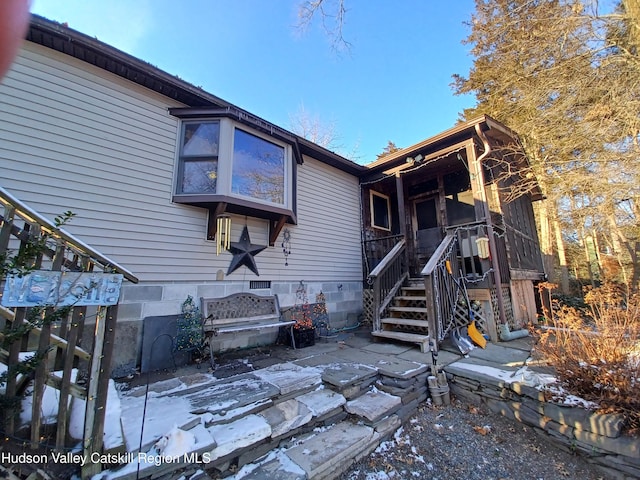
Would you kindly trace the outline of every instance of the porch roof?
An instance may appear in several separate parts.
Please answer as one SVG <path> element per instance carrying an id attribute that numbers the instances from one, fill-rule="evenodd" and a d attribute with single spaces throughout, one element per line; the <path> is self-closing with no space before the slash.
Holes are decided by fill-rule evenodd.
<path id="1" fill-rule="evenodd" d="M 459 142 L 465 139 L 469 139 L 476 135 L 474 126 L 479 125 L 482 130 L 487 136 L 504 141 L 517 141 L 517 134 L 501 123 L 487 115 L 483 115 L 469 121 L 460 123 L 451 128 L 420 142 L 387 155 L 376 161 L 365 165 L 369 169 L 369 173 L 376 172 L 382 170 L 387 170 L 405 163 L 408 157 L 412 157 L 419 153 L 425 154 L 425 153 L 435 152 L 448 146 Z"/>

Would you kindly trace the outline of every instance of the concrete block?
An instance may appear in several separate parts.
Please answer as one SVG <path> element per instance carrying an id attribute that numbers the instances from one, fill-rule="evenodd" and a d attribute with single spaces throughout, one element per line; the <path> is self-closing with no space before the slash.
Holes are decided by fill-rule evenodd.
<path id="1" fill-rule="evenodd" d="M 126 284 L 122 286 L 121 294 L 122 302 L 130 302 L 134 301 L 151 302 L 162 300 L 163 287 L 159 285 L 145 285 L 143 284 L 133 285 Z"/>
<path id="2" fill-rule="evenodd" d="M 187 299 L 188 295 L 189 296 L 193 297 L 196 304 L 199 305 L 199 299 L 197 296 L 198 292 L 198 288 L 196 285 L 182 284 L 169 284 L 165 285 L 164 284 L 162 300 L 167 301 L 172 301 L 177 300 L 183 302 Z"/>
<path id="3" fill-rule="evenodd" d="M 295 291 L 292 292 L 292 288 L 291 283 L 277 282 L 272 282 L 271 286 L 271 290 L 274 295 L 278 295 L 279 299 L 283 295 L 287 295 L 293 293 L 295 294 Z"/>
<path id="4" fill-rule="evenodd" d="M 142 311 L 143 317 L 153 317 L 171 315 L 178 315 L 181 311 L 181 303 L 177 301 L 166 302 L 162 301 L 157 301 L 149 303 L 144 303 Z"/>
<path id="5" fill-rule="evenodd" d="M 235 293 L 240 293 L 245 291 L 248 289 L 241 283 L 229 283 L 225 285 L 224 293 L 224 297 Z"/>
<path id="6" fill-rule="evenodd" d="M 118 308 L 118 326 L 120 322 L 125 320 L 140 321 L 142 318 L 142 311 L 143 303 L 119 303 Z"/>
<path id="7" fill-rule="evenodd" d="M 197 297 L 194 299 L 199 302 L 201 297 L 208 298 L 220 298 L 226 296 L 225 291 L 225 283 L 221 282 L 219 283 L 211 284 L 199 285 L 196 290 Z"/>

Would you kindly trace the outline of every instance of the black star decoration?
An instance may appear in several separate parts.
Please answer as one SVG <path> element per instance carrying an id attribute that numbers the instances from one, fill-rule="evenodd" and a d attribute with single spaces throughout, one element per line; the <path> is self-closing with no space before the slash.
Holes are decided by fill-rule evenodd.
<path id="1" fill-rule="evenodd" d="M 254 256 L 268 247 L 251 244 L 247 226 L 245 225 L 240 238 L 239 242 L 231 242 L 229 250 L 233 255 L 227 274 L 228 275 L 243 265 L 259 276 L 258 270 L 255 261 Z"/>

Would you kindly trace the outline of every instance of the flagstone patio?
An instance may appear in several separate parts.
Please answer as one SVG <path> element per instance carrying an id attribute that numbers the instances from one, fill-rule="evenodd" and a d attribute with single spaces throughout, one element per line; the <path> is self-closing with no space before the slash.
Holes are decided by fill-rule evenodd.
<path id="1" fill-rule="evenodd" d="M 226 354 L 216 359 L 217 369 L 212 372 L 193 366 L 141 375 L 119 385 L 123 429 L 126 440 L 120 451 L 143 452 L 163 458 L 163 447 L 174 439 L 176 432 L 184 432 L 173 452 L 180 452 L 171 464 L 172 472 L 197 474 L 194 478 L 245 478 L 304 479 L 335 478 L 355 460 L 369 454 L 415 412 L 419 404 L 428 398 L 427 377 L 431 371 L 433 356 L 407 344 L 376 343 L 367 328 L 341 333 L 337 338 L 301 349 L 277 345 Z M 519 345 L 489 345 L 486 350 L 475 349 L 466 359 L 445 344 L 437 356 L 438 368 L 447 367 L 456 362 L 487 364 L 516 371 L 529 356 L 529 343 L 525 340 Z M 151 477 L 167 471 L 169 465 L 140 462 L 139 457 L 128 465 L 108 471 L 102 478 L 122 479 Z"/>

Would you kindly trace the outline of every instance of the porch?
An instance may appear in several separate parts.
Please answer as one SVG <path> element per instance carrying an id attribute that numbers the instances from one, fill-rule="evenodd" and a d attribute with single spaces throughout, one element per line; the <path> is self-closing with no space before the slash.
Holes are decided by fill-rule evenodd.
<path id="1" fill-rule="evenodd" d="M 457 126 L 433 138 L 386 156 L 368 166 L 372 172 L 361 180 L 363 215 L 363 262 L 365 301 L 375 336 L 420 344 L 422 350 L 435 349 L 451 333 L 473 324 L 491 341 L 510 338 L 511 334 L 537 321 L 537 297 L 534 284 L 543 279 L 544 273 L 531 202 L 542 199 L 535 187 L 528 193 L 515 194 L 516 172 L 528 163 L 517 143 L 517 136 L 506 127 L 485 116 Z"/>

